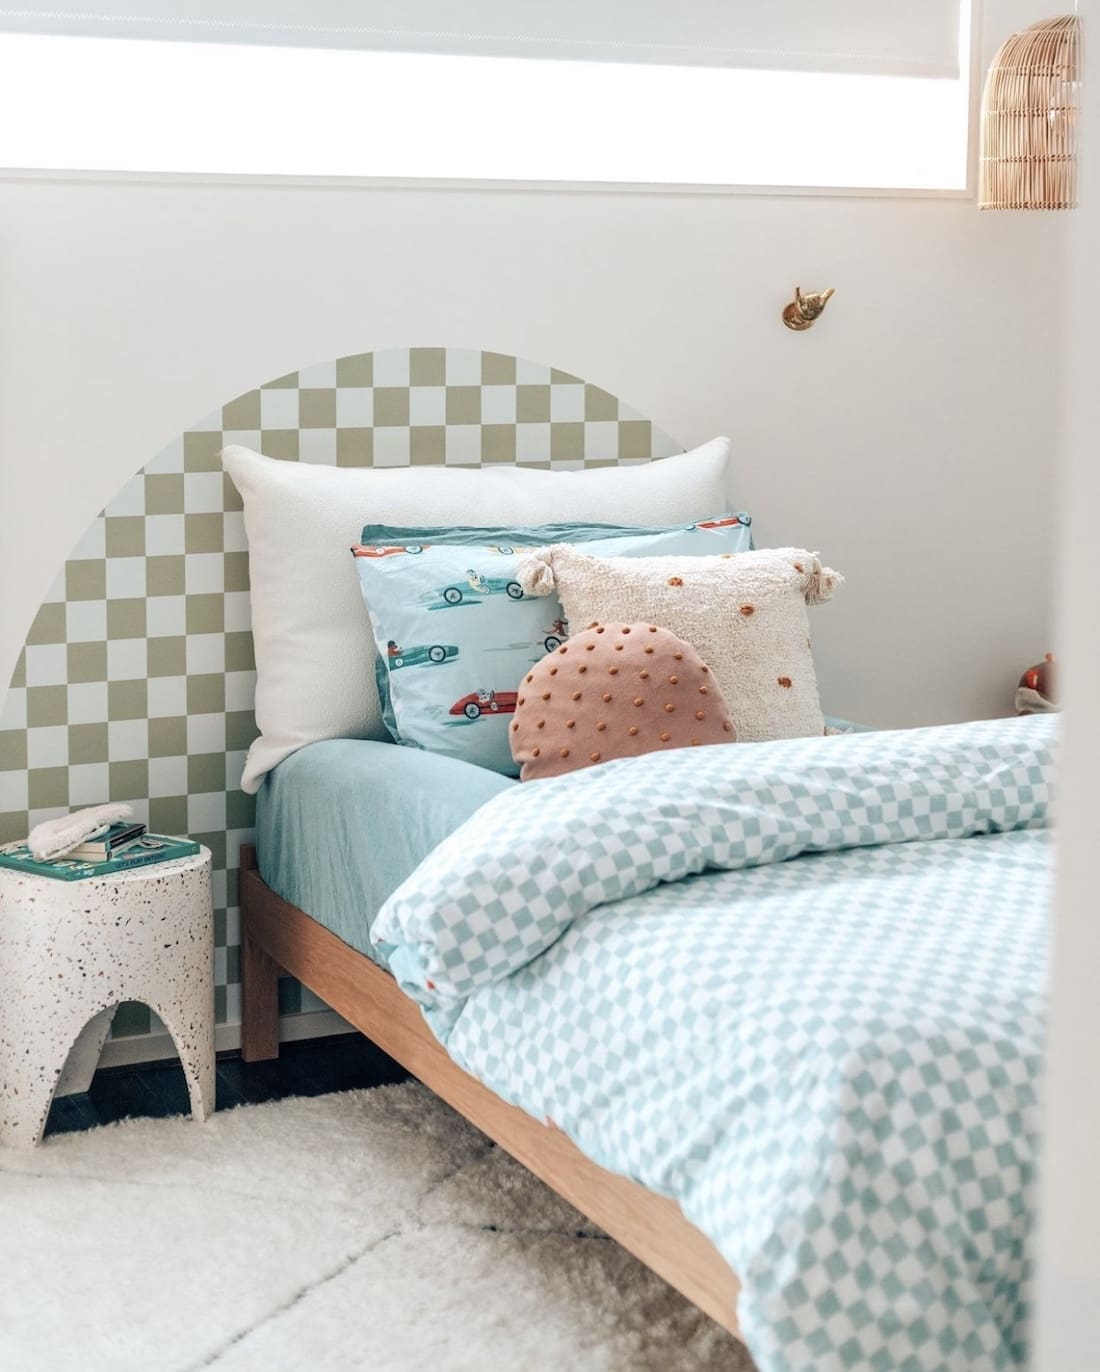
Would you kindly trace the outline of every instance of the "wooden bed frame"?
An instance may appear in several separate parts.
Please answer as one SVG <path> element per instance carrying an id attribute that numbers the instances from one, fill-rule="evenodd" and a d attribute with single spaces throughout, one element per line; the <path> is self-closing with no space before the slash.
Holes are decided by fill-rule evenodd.
<path id="1" fill-rule="evenodd" d="M 391 975 L 298 908 L 283 900 L 265 884 L 256 866 L 255 848 L 241 847 L 240 900 L 242 923 L 242 1055 L 247 1063 L 276 1057 L 279 1053 L 277 984 L 280 968 L 293 975 L 412 1074 L 724 1328 L 740 1338 L 735 1309 L 740 1282 L 708 1238 L 684 1217 L 676 1203 L 593 1163 L 563 1132 L 543 1125 L 516 1106 L 510 1105 L 453 1062 L 430 1030 L 415 1003 L 402 992 Z"/>

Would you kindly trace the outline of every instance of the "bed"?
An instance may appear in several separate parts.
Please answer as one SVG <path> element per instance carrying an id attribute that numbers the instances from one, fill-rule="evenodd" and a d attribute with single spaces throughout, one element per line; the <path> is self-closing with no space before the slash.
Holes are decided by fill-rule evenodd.
<path id="1" fill-rule="evenodd" d="M 750 1348 L 763 1372 L 852 1367 L 997 1368 L 1026 1361 L 1037 1080 L 1041 1062 L 1050 759 L 1055 722 L 1036 719 L 691 751 L 626 760 L 525 786 L 462 764 L 379 743 L 314 743 L 278 766 L 260 794 L 257 851 L 242 853 L 242 1051 L 250 1062 L 278 1054 L 276 977 L 284 968 Z M 499 901 L 507 920 L 467 922 Z"/>

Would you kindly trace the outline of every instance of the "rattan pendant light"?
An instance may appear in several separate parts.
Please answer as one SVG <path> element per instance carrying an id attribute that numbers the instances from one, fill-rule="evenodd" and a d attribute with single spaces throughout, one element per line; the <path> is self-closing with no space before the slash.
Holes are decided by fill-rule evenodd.
<path id="1" fill-rule="evenodd" d="M 986 79 L 982 98 L 979 203 L 981 209 L 1067 209 L 1076 206 L 1078 117 L 1080 80 L 1080 24 L 1076 15 L 1046 19 L 1009 38 L 995 56 Z"/>

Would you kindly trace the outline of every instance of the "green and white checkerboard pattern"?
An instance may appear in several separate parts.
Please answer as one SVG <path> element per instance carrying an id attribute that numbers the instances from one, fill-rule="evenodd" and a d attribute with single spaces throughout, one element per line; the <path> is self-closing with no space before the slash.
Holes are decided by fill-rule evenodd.
<path id="1" fill-rule="evenodd" d="M 479 989 L 518 971 L 556 941 L 572 922 L 595 908 L 710 869 L 737 870 L 785 862 L 798 855 L 1047 826 L 1052 765 L 1049 744 L 1058 719 L 991 721 L 932 729 L 858 734 L 847 738 L 793 738 L 733 752 L 721 747 L 654 753 L 549 779 L 541 787 L 496 795 L 435 850 L 432 862 L 416 869 L 382 907 L 370 931 L 405 990 L 427 1007 L 453 1008 Z"/>
<path id="2" fill-rule="evenodd" d="M 568 373 L 501 354 L 432 347 L 353 355 L 279 378 L 228 403 L 173 441 L 120 491 L 75 547 L 35 619 L 0 715 L 0 842 L 22 837 L 37 821 L 105 800 L 127 800 L 156 831 L 191 834 L 214 854 L 218 1020 L 239 1019 L 238 851 L 253 829 L 253 801 L 236 788 L 245 753 L 255 734 L 247 551 L 238 495 L 220 469 L 219 452 L 226 443 L 241 443 L 279 459 L 352 466 L 463 465 L 510 463 L 554 469 L 631 463 L 680 451 L 680 446 L 612 396 Z M 127 1006 L 117 1016 L 115 1033 L 144 1033 L 152 1027 L 145 1007 Z M 302 1008 L 301 988 L 287 980 L 282 987 L 284 1012 Z"/>
<path id="3" fill-rule="evenodd" d="M 1022 1372 L 1028 1364 L 1051 864 L 1049 801 L 1058 718 L 1048 717 L 655 755 L 590 769 L 495 797 L 459 831 L 462 839 L 402 888 L 414 938 L 450 903 L 458 952 L 476 989 L 459 1011 L 429 1011 L 452 1057 L 500 1095 L 559 1127 L 601 1164 L 674 1198 L 718 1248 L 742 1281 L 738 1318 L 760 1372 Z M 468 895 L 495 918 L 462 927 Z M 566 861 L 578 880 L 559 879 Z M 671 882 L 686 867 L 700 875 Z"/>

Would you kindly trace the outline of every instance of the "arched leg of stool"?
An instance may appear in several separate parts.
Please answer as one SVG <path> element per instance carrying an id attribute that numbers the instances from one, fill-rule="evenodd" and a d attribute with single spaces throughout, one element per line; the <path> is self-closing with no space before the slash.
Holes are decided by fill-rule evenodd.
<path id="1" fill-rule="evenodd" d="M 69 1053 L 54 1092 L 54 1098 L 88 1091 L 118 1007 L 114 1004 L 96 1015 L 86 1024 Z"/>
<path id="2" fill-rule="evenodd" d="M 0 1005 L 0 1145 L 30 1149 L 40 1143 L 52 1100 L 75 1046 L 91 1034 L 93 1038 L 105 1037 L 117 1006 L 75 1001 L 58 1004 L 41 989 L 40 983 L 28 980 L 15 992 L 9 991 Z"/>
<path id="3" fill-rule="evenodd" d="M 171 1037 L 178 1053 L 188 1088 L 192 1117 L 197 1122 L 205 1122 L 215 1111 L 215 1064 L 213 1003 L 206 1012 L 206 1006 L 177 1009 L 152 1003 L 150 1007 L 160 1018 Z"/>
<path id="4" fill-rule="evenodd" d="M 18 1089 L 0 1090 L 0 1146 L 19 1148 L 33 1148 L 41 1141 L 57 1081 L 64 1063 L 67 1049 L 59 1048 L 54 1064 L 39 1064 L 44 1070 L 23 1081 Z"/>

